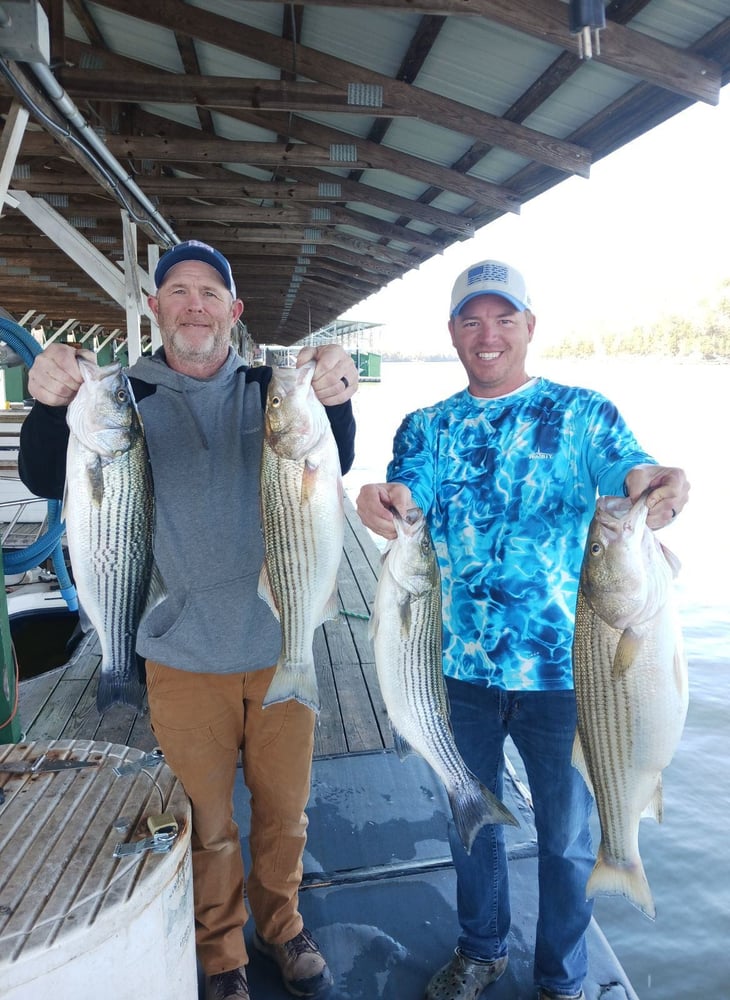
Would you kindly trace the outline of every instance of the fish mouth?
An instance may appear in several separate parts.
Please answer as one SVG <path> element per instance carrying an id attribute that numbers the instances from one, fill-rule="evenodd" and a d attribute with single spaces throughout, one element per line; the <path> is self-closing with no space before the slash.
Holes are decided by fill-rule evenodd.
<path id="1" fill-rule="evenodd" d="M 413 538 L 417 536 L 424 523 L 424 515 L 422 510 L 416 506 L 410 508 L 402 515 L 395 507 L 391 505 L 388 508 L 392 514 L 397 535 L 402 538 Z"/>
<path id="2" fill-rule="evenodd" d="M 599 522 L 612 538 L 616 538 L 637 533 L 643 529 L 650 509 L 647 504 L 648 489 L 633 503 L 629 497 L 606 496 L 599 497 L 596 504 L 596 516 Z"/>
<path id="3" fill-rule="evenodd" d="M 103 366 L 98 365 L 97 360 L 90 360 L 82 355 L 77 356 L 77 362 L 84 377 L 92 381 L 102 381 L 106 378 L 110 377 L 115 377 L 122 369 L 121 362 L 113 362 L 109 365 Z"/>
<path id="4" fill-rule="evenodd" d="M 420 508 L 416 507 L 411 507 L 406 513 L 404 519 L 406 524 L 412 527 L 419 523 L 423 519 L 423 514 Z"/>
<path id="5" fill-rule="evenodd" d="M 415 506 L 408 509 L 402 516 L 395 506 L 390 506 L 389 509 L 395 520 L 410 527 L 412 527 L 418 523 L 422 518 L 423 514 L 420 508 Z"/>

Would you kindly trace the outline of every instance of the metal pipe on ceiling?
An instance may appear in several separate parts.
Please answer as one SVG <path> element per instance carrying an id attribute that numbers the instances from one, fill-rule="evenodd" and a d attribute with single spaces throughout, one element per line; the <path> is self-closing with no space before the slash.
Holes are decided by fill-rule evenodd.
<path id="1" fill-rule="evenodd" d="M 64 89 L 58 82 L 47 64 L 36 61 L 27 64 L 35 76 L 46 95 L 64 117 L 83 137 L 85 142 L 113 173 L 126 189 L 148 213 L 158 229 L 165 237 L 164 242 L 170 245 L 180 242 L 179 238 L 133 179 L 110 152 Z"/>
<path id="2" fill-rule="evenodd" d="M 7 79 L 26 107 L 31 109 L 39 120 L 79 146 L 101 172 L 105 175 L 132 217 L 137 217 L 128 204 L 124 192 L 132 196 L 148 215 L 148 219 L 166 247 L 181 242 L 176 234 L 148 198 L 109 150 L 53 75 L 49 65 L 50 51 L 49 25 L 47 15 L 37 0 L 4 0 L 0 5 L 0 70 Z M 32 72 L 42 93 L 81 137 L 65 130 L 45 114 L 9 65 L 9 61 L 15 61 Z"/>

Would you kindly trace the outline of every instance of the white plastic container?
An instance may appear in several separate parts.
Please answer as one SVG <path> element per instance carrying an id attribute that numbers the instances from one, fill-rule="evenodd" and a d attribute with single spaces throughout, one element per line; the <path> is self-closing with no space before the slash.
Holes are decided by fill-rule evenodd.
<path id="1" fill-rule="evenodd" d="M 0 783 L 6 798 L 0 805 L 0 994 L 4 1000 L 125 1000 L 135 997 L 153 997 L 157 1000 L 197 1000 L 197 988 L 190 847 L 190 806 L 181 786 L 164 762 L 150 761 L 141 751 L 113 744 L 66 740 L 0 746 Z M 116 844 L 134 844 L 151 836 L 147 817 L 170 811 L 179 831 L 167 851 L 114 856 Z M 89 761 L 93 766 L 55 771 L 42 770 L 46 763 L 57 760 Z M 41 768 L 23 773 L 7 773 L 2 766 L 39 763 Z"/>

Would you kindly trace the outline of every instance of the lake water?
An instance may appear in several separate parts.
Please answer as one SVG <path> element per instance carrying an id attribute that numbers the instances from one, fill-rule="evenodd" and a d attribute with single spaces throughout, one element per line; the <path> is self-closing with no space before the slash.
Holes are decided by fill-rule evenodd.
<path id="1" fill-rule="evenodd" d="M 527 370 L 554 380 L 597 389 L 616 403 L 642 445 L 662 464 L 683 466 L 692 484 L 691 501 L 680 518 L 661 532 L 662 541 L 678 556 L 683 566 L 676 585 L 689 664 L 690 705 L 683 737 L 671 765 L 664 772 L 664 823 L 644 819 L 640 829 L 640 849 L 658 913 L 653 923 L 622 897 L 601 897 L 596 902 L 595 915 L 642 1000 L 691 1000 L 701 997 L 730 999 L 730 791 L 728 734 L 730 730 L 730 534 L 725 518 L 730 490 L 727 432 L 730 422 L 730 366 L 641 360 L 536 361 Z M 384 480 L 394 434 L 405 413 L 450 395 L 466 385 L 462 366 L 456 362 L 382 363 L 382 382 L 362 384 L 354 399 L 358 428 L 355 465 L 345 478 L 347 493 L 354 500 L 362 483 Z"/>

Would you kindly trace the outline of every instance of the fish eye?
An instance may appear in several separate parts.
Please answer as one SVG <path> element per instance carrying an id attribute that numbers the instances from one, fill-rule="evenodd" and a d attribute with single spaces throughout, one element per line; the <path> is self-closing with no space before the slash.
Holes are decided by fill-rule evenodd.
<path id="1" fill-rule="evenodd" d="M 281 405 L 282 399 L 280 395 L 275 395 L 271 397 L 270 402 L 273 407 L 278 407 Z"/>
<path id="2" fill-rule="evenodd" d="M 590 550 L 591 554 L 596 555 L 601 554 L 603 546 L 598 542 L 593 542 L 590 546 Z"/>
<path id="3" fill-rule="evenodd" d="M 129 398 L 127 390 L 123 388 L 118 388 L 115 395 L 117 402 L 123 404 L 127 402 Z"/>

